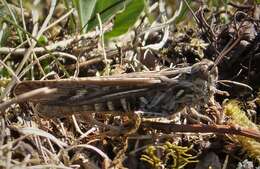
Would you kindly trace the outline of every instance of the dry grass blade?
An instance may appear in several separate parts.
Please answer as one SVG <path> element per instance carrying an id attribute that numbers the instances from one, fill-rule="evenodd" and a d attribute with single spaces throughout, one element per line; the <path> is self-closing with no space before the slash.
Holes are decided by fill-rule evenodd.
<path id="1" fill-rule="evenodd" d="M 0 0 L 1 5 L 0 32 L 0 80 L 12 79 L 0 87 L 0 168 L 80 168 L 107 169 L 128 168 L 132 169 L 143 168 L 202 168 L 194 162 L 200 161 L 201 165 L 214 166 L 201 159 L 210 156 L 210 150 L 219 163 L 218 168 L 238 168 L 239 160 L 259 158 L 259 148 L 260 134 L 257 127 L 259 123 L 258 113 L 260 105 L 259 82 L 260 69 L 259 64 L 260 7 L 254 4 L 246 8 L 222 1 L 213 4 L 212 1 L 194 1 L 190 0 L 172 1 L 149 1 L 145 12 L 140 13 L 140 19 L 133 25 L 128 28 L 128 33 L 114 39 L 107 39 L 107 32 L 117 30 L 117 20 L 126 14 L 133 3 L 136 8 L 127 14 L 129 18 L 121 19 L 127 23 L 135 18 L 131 13 L 139 8 L 138 0 L 117 3 L 108 6 L 96 0 L 89 2 L 96 3 L 87 24 L 89 29 L 97 28 L 80 35 L 80 19 L 77 14 L 86 6 L 70 1 L 35 1 L 31 6 L 22 0 L 17 3 L 13 1 Z M 233 117 L 225 112 L 225 104 L 221 105 L 222 100 L 243 98 L 240 109 L 244 111 L 239 114 L 235 108 Z M 180 161 L 187 161 L 192 160 L 188 166 Z M 14 10 L 14 5 L 20 5 L 20 9 Z M 113 14 L 114 9 L 119 12 Z M 248 124 L 243 126 L 241 122 Z M 27 40 L 22 41 L 21 37 Z"/>
<path id="2" fill-rule="evenodd" d="M 28 135 L 34 135 L 48 138 L 58 145 L 61 149 L 62 148 L 69 146 L 65 143 L 56 138 L 55 136 L 49 133 L 37 128 L 28 127 L 26 128 L 18 128 L 17 130 L 22 133 Z"/>

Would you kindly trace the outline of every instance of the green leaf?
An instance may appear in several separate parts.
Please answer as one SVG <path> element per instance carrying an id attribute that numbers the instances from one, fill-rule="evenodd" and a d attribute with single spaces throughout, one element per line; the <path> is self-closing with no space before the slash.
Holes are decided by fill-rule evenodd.
<path id="1" fill-rule="evenodd" d="M 48 40 L 46 36 L 42 35 L 41 35 L 38 40 L 37 42 L 42 46 L 47 44 L 48 42 Z"/>
<path id="2" fill-rule="evenodd" d="M 123 0 L 108 0 L 110 1 L 106 0 L 98 0 L 95 10 L 95 13 L 100 13 L 104 11 L 105 10 L 110 10 L 108 9 L 114 6 L 116 6 L 120 4 L 126 2 Z M 122 5 L 120 5 L 121 7 L 122 9 Z"/>
<path id="3" fill-rule="evenodd" d="M 5 43 L 9 40 L 7 40 L 11 33 L 11 30 L 7 27 L 9 26 L 5 23 L 1 23 L 1 19 L 0 22 L 0 47 L 5 46 Z"/>
<path id="4" fill-rule="evenodd" d="M 227 11 L 229 0 L 224 0 L 225 11 L 226 9 Z"/>
<path id="5" fill-rule="evenodd" d="M 1 68 L 0 71 L 0 77 L 2 77 L 6 78 L 10 77 L 8 70 L 5 68 Z"/>
<path id="6" fill-rule="evenodd" d="M 178 23 L 182 21 L 187 18 L 187 13 L 189 10 L 188 6 L 185 4 L 184 4 L 179 15 L 176 19 L 175 22 Z M 187 0 L 187 3 L 190 5 L 192 1 L 193 0 Z"/>
<path id="7" fill-rule="evenodd" d="M 142 11 L 144 10 L 145 4 L 144 0 L 133 0 L 126 6 L 125 10 L 117 15 L 116 16 L 114 24 L 114 27 L 112 31 L 105 34 L 106 38 L 110 38 L 118 36 L 123 34 L 127 32 L 131 26 L 133 26 L 137 20 Z"/>
<path id="8" fill-rule="evenodd" d="M 73 15 L 70 15 L 68 19 L 68 33 L 71 34 L 76 32 L 77 31 L 76 27 L 77 29 L 77 24 L 76 19 L 77 21 L 77 16 Z M 77 9 L 74 4 L 75 4 L 74 0 L 70 1 L 72 0 L 63 0 L 63 2 L 66 8 L 67 12 L 69 12 L 72 8 L 76 8 L 76 11 Z M 73 5 L 73 6 L 70 5 L 73 4 Z"/>
<path id="9" fill-rule="evenodd" d="M 121 10 L 128 4 L 133 0 L 98 0 L 96 6 L 95 10 L 88 24 L 88 30 L 90 30 L 99 25 L 99 23 L 96 14 L 99 13 L 102 23 L 103 23 L 109 20 L 110 19 L 117 13 Z"/>
<path id="10" fill-rule="evenodd" d="M 91 17 L 92 16 L 95 9 L 96 4 L 97 0 L 73 0 L 73 3 L 77 10 L 80 20 L 81 27 L 84 34 L 87 30 L 87 25 Z"/>

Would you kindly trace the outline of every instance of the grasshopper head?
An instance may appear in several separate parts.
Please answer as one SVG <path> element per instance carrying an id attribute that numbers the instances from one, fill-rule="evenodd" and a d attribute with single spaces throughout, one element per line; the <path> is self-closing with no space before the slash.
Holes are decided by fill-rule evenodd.
<path id="1" fill-rule="evenodd" d="M 217 67 L 214 66 L 214 62 L 213 62 L 209 60 L 205 59 L 193 65 L 191 71 L 191 75 L 195 76 L 193 77 L 195 78 L 199 78 L 203 80 L 205 80 L 211 82 L 216 82 L 216 81 L 218 77 L 218 71 Z"/>

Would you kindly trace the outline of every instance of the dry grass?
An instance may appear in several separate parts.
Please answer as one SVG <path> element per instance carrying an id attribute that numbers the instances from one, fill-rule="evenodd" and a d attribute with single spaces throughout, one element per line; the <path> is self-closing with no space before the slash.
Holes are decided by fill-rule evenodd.
<path id="1" fill-rule="evenodd" d="M 26 4 L 19 6 L 4 3 L 6 10 L 19 12 L 19 23 L 8 17 L 3 18 L 0 31 L 0 41 L 5 41 L 0 48 L 0 85 L 1 89 L 0 120 L 0 168 L 85 168 L 89 169 L 102 168 L 147 168 L 151 167 L 180 168 L 193 168 L 202 166 L 201 161 L 205 160 L 207 153 L 214 154 L 217 160 L 207 165 L 228 168 L 232 168 L 245 159 L 254 160 L 245 153 L 241 153 L 241 147 L 233 144 L 232 139 L 228 139 L 227 134 L 241 135 L 253 138 L 259 143 L 260 136 L 259 131 L 231 123 L 228 116 L 224 115 L 221 103 L 224 99 L 231 98 L 242 99 L 247 115 L 255 124 L 259 124 L 259 106 L 256 99 L 259 86 L 258 77 L 260 70 L 258 64 L 258 43 L 259 29 L 253 26 L 258 24 L 258 20 L 252 19 L 251 13 L 254 9 L 248 8 L 247 10 L 229 5 L 230 10 L 226 14 L 221 7 L 217 12 L 211 11 L 207 14 L 200 10 L 197 11 L 196 22 L 185 20 L 177 25 L 177 30 L 172 23 L 175 18 L 168 17 L 167 21 L 163 21 L 166 16 L 155 15 L 160 12 L 157 5 L 152 14 L 158 17 L 161 23 L 156 20 L 150 23 L 144 14 L 135 26 L 127 34 L 113 41 L 104 41 L 104 33 L 111 30 L 112 22 L 100 24 L 95 31 L 91 31 L 85 34 L 74 33 L 70 26 L 73 9 L 67 11 L 60 3 L 53 6 L 47 3 L 39 4 L 38 8 L 31 8 Z M 37 89 L 18 96 L 14 95 L 13 91 L 17 84 L 25 80 L 76 79 L 80 77 L 105 76 L 118 75 L 131 72 L 160 71 L 175 67 L 187 67 L 205 58 L 216 61 L 219 72 L 219 79 L 230 80 L 211 87 L 217 87 L 215 96 L 203 105 L 196 105 L 169 117 L 149 118 L 143 117 L 140 112 L 103 114 L 94 112 L 77 114 L 65 117 L 55 118 L 47 118 L 38 113 L 33 103 L 27 101 L 34 98 L 51 97 L 56 89 L 44 88 Z M 230 19 L 224 28 L 222 21 L 222 13 Z M 206 25 L 214 15 L 217 19 L 212 26 Z M 47 36 L 48 41 L 41 44 L 38 39 Z M 228 56 L 226 60 L 222 61 L 224 56 Z M 238 81 L 230 84 L 231 80 Z M 56 1 L 47 1 L 52 4 Z"/>

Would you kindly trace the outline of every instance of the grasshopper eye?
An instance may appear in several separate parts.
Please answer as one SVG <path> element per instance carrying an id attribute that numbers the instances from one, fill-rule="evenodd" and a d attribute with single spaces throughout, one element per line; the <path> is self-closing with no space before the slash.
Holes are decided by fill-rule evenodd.
<path id="1" fill-rule="evenodd" d="M 208 60 L 204 59 L 206 60 L 204 60 L 193 65 L 192 69 L 191 71 L 194 76 L 195 74 L 195 77 L 198 77 L 204 80 L 208 80 L 210 77 L 212 73 L 211 70 L 214 66 L 214 63 L 212 61 Z M 213 74 L 216 74 L 217 72 L 218 71 L 214 71 Z"/>
<path id="2" fill-rule="evenodd" d="M 211 71 L 213 69 L 214 65 L 215 64 L 211 64 L 209 65 L 208 66 L 208 71 Z"/>
<path id="3" fill-rule="evenodd" d="M 204 80 L 208 80 L 210 73 L 210 72 L 207 65 L 204 65 L 200 68 L 199 68 L 198 72 L 198 76 Z"/>

